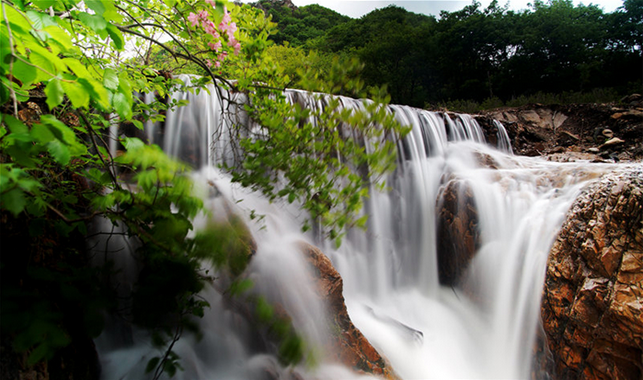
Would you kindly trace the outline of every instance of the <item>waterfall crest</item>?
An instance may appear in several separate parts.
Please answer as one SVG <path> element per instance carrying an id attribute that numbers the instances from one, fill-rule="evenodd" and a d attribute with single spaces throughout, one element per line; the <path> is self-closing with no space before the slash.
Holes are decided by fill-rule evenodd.
<path id="1" fill-rule="evenodd" d="M 611 167 L 607 165 L 563 164 L 512 155 L 510 140 L 502 124 L 496 121 L 498 146 L 486 146 L 484 134 L 474 117 L 431 112 L 398 105 L 389 108 L 403 125 L 412 125 L 412 131 L 398 143 L 398 168 L 388 179 L 390 191 L 383 193 L 372 189 L 363 211 L 369 216 L 367 231 L 351 230 L 340 248 L 299 231 L 303 213 L 294 205 L 272 203 L 236 185 L 215 166 L 234 162 L 237 150 L 230 132 L 232 115 L 239 122 L 246 122 L 242 113 L 212 86 L 208 92 L 173 94 L 174 98 L 189 100 L 190 105 L 168 112 L 164 132 L 158 133 L 159 126 L 148 125 L 149 140 L 162 146 L 167 152 L 201 169 L 194 175 L 198 183 L 215 183 L 220 195 L 248 222 L 259 247 L 249 269 L 257 292 L 282 305 L 292 318 L 295 327 L 313 347 L 322 347 L 329 328 L 324 321 L 325 305 L 311 295 L 315 290 L 305 275 L 307 270 L 294 244 L 301 239 L 320 245 L 343 277 L 346 305 L 355 324 L 404 379 L 508 378 L 529 378 L 535 333 L 538 324 L 540 295 L 548 251 L 567 210 L 582 187 Z M 179 341 L 179 353 L 186 361 L 186 371 L 177 375 L 187 379 L 235 379 L 262 378 L 267 365 L 278 367 L 275 358 L 260 351 L 251 337 L 251 328 L 227 308 L 219 292 L 211 289 L 204 294 L 212 305 L 201 323 L 206 336 L 198 342 L 189 338 Z M 439 241 L 446 237 L 438 233 L 439 216 L 448 185 L 456 182 L 466 190 L 475 209 L 474 251 L 459 274 L 457 283 L 440 283 Z M 140 378 L 151 351 L 144 338 L 126 349 L 99 342 L 106 379 Z M 324 379 L 353 378 L 358 375 L 328 360 L 332 353 L 322 353 L 317 369 L 298 368 L 302 372 Z M 308 107 L 323 107 L 323 103 L 301 91 L 290 90 L 285 94 L 290 101 L 304 103 Z M 343 107 L 360 107 L 360 101 L 341 97 Z M 259 222 L 248 217 L 252 211 L 264 216 Z M 288 369 L 279 369 L 286 379 Z M 210 199 L 214 211 L 218 201 Z"/>

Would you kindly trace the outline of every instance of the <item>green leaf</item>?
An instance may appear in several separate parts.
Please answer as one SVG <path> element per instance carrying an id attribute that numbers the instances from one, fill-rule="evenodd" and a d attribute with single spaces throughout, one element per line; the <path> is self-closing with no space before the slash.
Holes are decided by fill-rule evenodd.
<path id="1" fill-rule="evenodd" d="M 224 15 L 224 11 L 223 6 L 217 6 L 212 10 L 212 14 L 214 18 L 216 26 L 220 24 L 222 20 Z"/>
<path id="2" fill-rule="evenodd" d="M 9 21 L 11 29 L 17 29 L 21 32 L 26 34 L 32 29 L 31 25 L 24 13 L 19 12 L 11 7 L 5 7 L 6 15 Z M 0 11 L 0 20 L 5 28 L 6 27 L 4 13 Z"/>
<path id="3" fill-rule="evenodd" d="M 104 3 L 104 1 L 100 0 L 85 0 L 85 5 L 89 8 L 93 10 L 97 15 L 101 15 L 102 16 L 106 9 Z"/>
<path id="4" fill-rule="evenodd" d="M 88 93 L 82 85 L 76 81 L 63 81 L 61 83 L 64 90 L 71 102 L 73 107 L 75 108 L 88 107 L 90 98 Z"/>
<path id="5" fill-rule="evenodd" d="M 132 91 L 133 93 L 132 88 L 130 83 L 127 77 L 126 73 L 122 72 L 119 76 L 119 91 L 127 95 L 129 95 L 130 101 L 131 103 Z"/>
<path id="6" fill-rule="evenodd" d="M 55 79 L 50 80 L 45 88 L 44 92 L 47 97 L 46 102 L 50 110 L 61 104 L 64 99 L 64 91 L 61 85 L 61 81 L 57 78 L 53 78 Z"/>
<path id="7" fill-rule="evenodd" d="M 69 51 L 73 49 L 72 41 L 70 35 L 64 30 L 57 25 L 53 26 L 48 26 L 43 29 L 50 37 L 47 42 L 54 42 L 60 46 L 64 52 Z"/>
<path id="8" fill-rule="evenodd" d="M 35 157 L 26 150 L 18 146 L 14 145 L 6 148 L 6 153 L 12 158 L 13 162 L 28 168 L 35 168 L 38 164 L 38 159 L 34 160 Z"/>
<path id="9" fill-rule="evenodd" d="M 2 82 L 0 86 L 0 105 L 2 105 L 7 102 L 10 98 L 10 93 L 7 87 L 6 81 L 7 82 L 9 82 L 8 86 L 12 87 L 12 84 L 3 76 L 4 77 L 0 77 L 0 81 Z"/>
<path id="10" fill-rule="evenodd" d="M 103 85 L 107 88 L 111 90 L 115 91 L 118 89 L 119 83 L 119 79 L 115 71 L 111 68 L 106 68 L 104 74 L 103 81 Z"/>
<path id="11" fill-rule="evenodd" d="M 55 21 L 49 14 L 42 12 L 31 11 L 27 11 L 26 14 L 32 24 L 34 30 L 42 30 L 46 27 L 51 26 L 55 26 L 57 25 Z"/>
<path id="12" fill-rule="evenodd" d="M 23 86 L 29 86 L 36 79 L 37 75 L 37 69 L 33 66 L 26 63 L 20 59 L 16 59 L 13 64 L 13 69 L 12 74 L 18 79 L 22 82 Z"/>
<path id="13" fill-rule="evenodd" d="M 41 116 L 41 122 L 53 128 L 52 131 L 56 136 L 60 140 L 69 145 L 78 145 L 79 143 L 73 130 L 59 120 L 54 116 L 50 114 L 46 114 Z"/>
<path id="14" fill-rule="evenodd" d="M 39 362 L 49 355 L 51 350 L 47 342 L 43 342 L 34 349 L 29 355 L 27 359 L 27 365 L 32 366 Z"/>
<path id="15" fill-rule="evenodd" d="M 141 140 L 137 138 L 126 138 L 128 137 L 124 138 L 122 142 L 125 148 L 129 151 L 134 151 L 145 147 L 145 145 L 142 140 Z"/>
<path id="16" fill-rule="evenodd" d="M 33 0 L 33 4 L 39 8 L 43 10 L 46 10 L 51 7 L 57 4 L 57 0 Z"/>
<path id="17" fill-rule="evenodd" d="M 109 110 L 110 103 L 108 90 L 99 82 L 93 79 L 78 78 L 78 82 L 81 83 L 86 90 L 94 101 L 99 104 L 102 109 L 106 111 Z"/>
<path id="18" fill-rule="evenodd" d="M 27 134 L 29 131 L 28 127 L 25 125 L 20 121 L 14 117 L 13 116 L 4 114 L 3 117 L 2 122 L 4 122 L 12 133 L 19 134 Z"/>
<path id="19" fill-rule="evenodd" d="M 56 162 L 63 166 L 68 164 L 70 160 L 71 155 L 68 147 L 59 140 L 55 140 L 48 143 L 47 146 L 49 152 L 52 156 Z"/>
<path id="20" fill-rule="evenodd" d="M 132 117 L 132 104 L 128 101 L 128 97 L 123 93 L 119 91 L 119 92 L 115 93 L 112 99 L 112 104 L 114 108 L 119 115 L 125 119 L 130 120 Z"/>
<path id="21" fill-rule="evenodd" d="M 80 21 L 86 25 L 86 26 L 100 34 L 100 32 L 104 32 L 106 29 L 108 24 L 104 18 L 100 15 L 94 15 L 84 12 L 80 12 L 78 16 Z"/>
<path id="22" fill-rule="evenodd" d="M 25 0 L 13 0 L 13 3 L 17 6 L 19 10 L 24 11 L 25 7 Z"/>
<path id="23" fill-rule="evenodd" d="M 168 361 L 170 360 L 163 362 L 163 368 L 170 378 L 174 376 L 176 374 L 177 368 L 177 364 L 173 361 Z"/>
<path id="24" fill-rule="evenodd" d="M 144 130 L 145 128 L 143 123 L 138 120 L 132 119 L 132 122 L 136 128 L 140 130 Z"/>
<path id="25" fill-rule="evenodd" d="M 263 297 L 259 297 L 257 300 L 255 312 L 256 316 L 259 321 L 265 323 L 269 321 L 273 318 L 274 314 L 274 309 Z"/>
<path id="26" fill-rule="evenodd" d="M 59 58 L 54 56 L 49 52 L 45 50 L 45 55 L 41 54 L 40 52 L 32 51 L 29 58 L 32 64 L 36 66 L 38 70 L 36 79 L 33 81 L 38 82 L 48 80 L 58 72 L 54 63 L 54 59 L 60 60 Z"/>
<path id="27" fill-rule="evenodd" d="M 117 50 L 121 50 L 124 48 L 125 42 L 121 32 L 117 27 L 112 24 L 108 24 L 106 29 L 108 34 L 113 42 L 115 47 Z"/>
<path id="28" fill-rule="evenodd" d="M 84 64 L 77 59 L 71 58 L 63 58 L 63 62 L 76 76 L 89 79 L 93 79 L 92 75 L 89 72 Z"/>
<path id="29" fill-rule="evenodd" d="M 250 290 L 254 285 L 253 281 L 249 279 L 245 278 L 247 279 L 237 280 L 236 280 L 230 285 L 228 289 L 229 293 L 233 296 L 237 296 L 241 294 Z"/>
<path id="30" fill-rule="evenodd" d="M 50 130 L 50 129 L 39 123 L 37 123 L 32 126 L 31 133 L 32 138 L 37 141 L 44 144 L 49 142 L 55 139 L 54 134 Z"/>
<path id="31" fill-rule="evenodd" d="M 18 216 L 24 209 L 27 203 L 26 199 L 22 190 L 15 188 L 3 194 L 0 197 L 0 204 L 4 208 L 10 212 L 15 216 Z"/>
<path id="32" fill-rule="evenodd" d="M 146 366 L 146 370 L 145 371 L 146 373 L 150 373 L 155 370 L 158 365 L 159 361 L 160 361 L 160 357 L 155 357 L 151 359 L 150 359 Z"/>

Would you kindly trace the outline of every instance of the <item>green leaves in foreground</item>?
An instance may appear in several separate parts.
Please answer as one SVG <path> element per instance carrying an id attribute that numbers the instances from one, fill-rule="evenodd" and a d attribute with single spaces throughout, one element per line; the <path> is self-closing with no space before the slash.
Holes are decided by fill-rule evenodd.
<path id="1" fill-rule="evenodd" d="M 241 167 L 227 168 L 232 172 L 233 180 L 262 192 L 271 199 L 284 198 L 290 203 L 297 202 L 310 213 L 312 220 L 326 228 L 329 237 L 339 244 L 345 231 L 352 226 L 364 227 L 366 219 L 359 215 L 370 184 L 384 184 L 383 176 L 395 168 L 396 140 L 408 132 L 408 128 L 401 126 L 386 106 L 387 98 L 378 92 L 369 92 L 374 101 L 362 101 L 360 107 L 344 107 L 340 98 L 321 94 L 310 94 L 313 100 L 308 108 L 289 104 L 281 93 L 264 89 L 257 89 L 246 109 L 265 134 L 243 139 L 239 142 L 245 155 Z M 341 66 L 332 70 L 328 77 L 336 79 L 333 85 L 324 85 L 314 76 L 302 76 L 302 84 L 311 88 L 326 88 L 333 91 L 343 90 L 356 95 L 365 94 L 360 81 L 354 77 L 360 66 L 356 61 L 346 62 L 335 61 L 334 66 Z M 278 185 L 283 177 L 285 183 Z"/>

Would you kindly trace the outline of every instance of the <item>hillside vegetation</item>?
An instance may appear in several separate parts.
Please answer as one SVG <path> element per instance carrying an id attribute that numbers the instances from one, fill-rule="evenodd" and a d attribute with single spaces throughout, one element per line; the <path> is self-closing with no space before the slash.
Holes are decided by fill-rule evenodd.
<path id="1" fill-rule="evenodd" d="M 625 0 L 622 7 L 608 14 L 596 5 L 574 5 L 571 0 L 535 1 L 527 10 L 513 11 L 495 1 L 485 8 L 475 1 L 459 11 L 443 12 L 437 17 L 415 14 L 394 6 L 376 10 L 358 19 L 350 19 L 317 5 L 296 8 L 289 1 L 263 0 L 255 4 L 266 11 L 278 25 L 279 32 L 270 38 L 282 49 L 286 47 L 298 53 L 278 55 L 292 61 L 294 55 L 302 59 L 301 65 L 310 64 L 310 52 L 316 52 L 315 57 L 329 60 L 329 56 L 358 58 L 364 65 L 362 76 L 367 86 L 387 86 L 393 102 L 418 106 L 453 104 L 462 106 L 464 101 L 493 106 L 537 99 L 545 94 L 550 98 L 590 101 L 610 101 L 629 93 L 641 91 L 643 78 L 641 48 L 643 37 L 643 0 Z"/>

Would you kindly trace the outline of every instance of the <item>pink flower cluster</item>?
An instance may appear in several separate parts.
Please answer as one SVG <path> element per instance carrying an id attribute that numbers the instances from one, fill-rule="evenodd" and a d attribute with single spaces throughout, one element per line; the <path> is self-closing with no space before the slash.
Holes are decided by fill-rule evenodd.
<path id="1" fill-rule="evenodd" d="M 201 10 L 197 13 L 190 12 L 188 19 L 192 26 L 197 28 L 202 27 L 205 32 L 213 37 L 216 42 L 209 42 L 208 46 L 218 54 L 216 60 L 206 60 L 206 64 L 210 67 L 220 67 L 222 62 L 226 59 L 228 55 L 227 51 L 222 50 L 223 44 L 222 42 L 223 36 L 227 37 L 228 46 L 232 48 L 235 55 L 239 54 L 241 47 L 239 41 L 235 38 L 234 34 L 237 30 L 236 22 L 232 22 L 230 14 L 224 6 L 224 15 L 218 27 L 209 18 L 209 13 L 205 10 Z M 215 0 L 205 0 L 214 8 L 215 6 Z"/>

